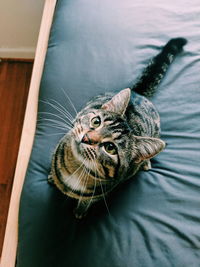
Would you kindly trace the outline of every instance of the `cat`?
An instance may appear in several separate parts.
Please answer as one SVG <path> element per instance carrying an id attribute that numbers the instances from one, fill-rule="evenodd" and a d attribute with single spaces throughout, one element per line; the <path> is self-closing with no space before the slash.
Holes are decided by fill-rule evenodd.
<path id="1" fill-rule="evenodd" d="M 155 107 L 146 97 L 152 96 L 165 74 L 176 55 L 180 53 L 187 40 L 183 38 L 173 38 L 163 48 L 160 53 L 153 58 L 145 69 L 140 77 L 133 87 L 124 89 L 117 93 L 108 93 L 94 97 L 76 116 L 73 127 L 60 141 L 57 146 L 53 155 L 50 174 L 48 178 L 49 182 L 55 184 L 60 191 L 70 197 L 77 200 L 77 205 L 74 211 L 75 217 L 79 219 L 83 218 L 92 204 L 102 199 L 119 184 L 132 177 L 140 170 L 149 170 L 151 167 L 150 159 L 162 151 L 165 147 L 165 142 L 160 139 L 160 120 L 159 115 Z"/>

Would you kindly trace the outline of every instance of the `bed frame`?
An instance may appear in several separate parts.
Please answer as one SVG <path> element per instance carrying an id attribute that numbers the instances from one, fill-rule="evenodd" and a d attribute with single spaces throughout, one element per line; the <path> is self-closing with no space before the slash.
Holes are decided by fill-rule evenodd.
<path id="1" fill-rule="evenodd" d="M 20 197 L 28 164 L 32 148 L 33 143 L 36 124 L 38 97 L 40 84 L 45 58 L 51 26 L 54 12 L 57 0 L 45 0 L 44 8 L 43 13 L 40 30 L 37 47 L 32 75 L 26 109 L 20 144 L 14 179 L 8 215 L 6 228 L 3 247 L 0 265 L 2 267 L 14 267 L 16 260 L 16 255 L 18 239 L 18 217 Z"/>

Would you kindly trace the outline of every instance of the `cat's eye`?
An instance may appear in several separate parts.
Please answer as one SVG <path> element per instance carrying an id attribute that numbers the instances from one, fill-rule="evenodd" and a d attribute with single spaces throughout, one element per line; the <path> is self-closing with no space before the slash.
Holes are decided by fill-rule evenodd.
<path id="1" fill-rule="evenodd" d="M 117 149 L 115 145 L 111 142 L 107 142 L 103 144 L 105 151 L 110 154 L 113 155 L 117 154 Z"/>
<path id="2" fill-rule="evenodd" d="M 91 126 L 94 128 L 96 128 L 100 126 L 101 124 L 101 120 L 99 116 L 92 118 L 91 122 Z"/>

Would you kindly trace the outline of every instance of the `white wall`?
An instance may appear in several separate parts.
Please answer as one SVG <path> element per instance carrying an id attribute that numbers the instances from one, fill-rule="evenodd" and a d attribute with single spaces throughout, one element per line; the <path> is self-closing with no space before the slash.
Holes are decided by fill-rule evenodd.
<path id="1" fill-rule="evenodd" d="M 39 30 L 42 15 L 43 7 L 45 0 L 0 0 L 0 57 L 17 58 L 33 58 L 34 56 Z"/>

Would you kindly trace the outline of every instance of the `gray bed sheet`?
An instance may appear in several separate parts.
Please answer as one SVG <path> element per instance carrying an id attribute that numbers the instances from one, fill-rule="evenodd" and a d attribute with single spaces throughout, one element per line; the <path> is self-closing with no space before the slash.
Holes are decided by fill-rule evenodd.
<path id="1" fill-rule="evenodd" d="M 200 266 L 200 0 L 142 0 L 58 0 L 51 32 L 40 90 L 38 121 L 34 144 L 21 198 L 19 221 L 19 237 L 17 267 L 162 267 Z M 147 172 L 142 171 L 121 186 L 107 200 L 107 209 L 104 202 L 98 204 L 85 219 L 77 221 L 72 214 L 72 201 L 63 195 L 47 183 L 52 153 L 58 141 L 64 133 L 60 110 L 65 108 L 74 116 L 74 110 L 69 97 L 78 111 L 91 97 L 103 92 L 122 89 L 132 85 L 150 58 L 158 53 L 163 46 L 171 37 L 184 36 L 189 41 L 183 53 L 177 57 L 152 100 L 157 107 L 161 117 L 162 137 L 167 143 L 167 148 L 152 161 L 152 169 Z M 60 121 L 58 126 L 53 120 Z"/>

